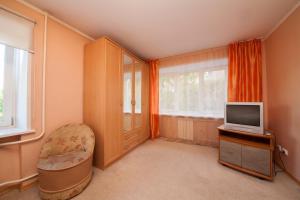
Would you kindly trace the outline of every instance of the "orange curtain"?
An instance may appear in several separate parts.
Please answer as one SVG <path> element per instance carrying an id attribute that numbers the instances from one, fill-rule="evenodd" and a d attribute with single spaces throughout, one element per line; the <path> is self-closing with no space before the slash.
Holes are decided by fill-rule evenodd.
<path id="1" fill-rule="evenodd" d="M 154 139 L 158 137 L 159 135 L 159 75 L 158 60 L 154 60 L 149 62 L 150 68 L 150 125 L 151 139 Z"/>
<path id="2" fill-rule="evenodd" d="M 241 42 L 237 42 L 229 45 L 228 56 L 229 61 L 228 70 L 228 101 L 233 102 L 261 102 L 262 100 L 262 45 L 260 40 L 251 40 L 253 41 Z"/>

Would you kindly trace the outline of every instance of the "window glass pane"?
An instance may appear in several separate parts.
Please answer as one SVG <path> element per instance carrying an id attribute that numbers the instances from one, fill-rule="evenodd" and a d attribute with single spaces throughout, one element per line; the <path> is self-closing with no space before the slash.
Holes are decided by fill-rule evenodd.
<path id="1" fill-rule="evenodd" d="M 218 60 L 201 62 L 162 68 L 160 69 L 159 96 L 160 114 L 191 116 L 216 117 L 224 117 L 224 103 L 227 97 L 227 59 L 220 59 Z"/>
<path id="2" fill-rule="evenodd" d="M 29 56 L 30 54 L 26 51 L 18 49 L 15 49 L 14 56 L 15 61 L 14 62 L 15 68 L 16 84 L 15 82 L 16 96 L 17 101 L 16 99 L 15 109 L 17 110 L 15 118 L 16 124 L 19 128 L 24 128 L 24 129 L 29 127 L 28 119 L 28 115 L 29 111 L 28 108 L 29 92 L 28 88 L 29 88 Z"/>
<path id="3" fill-rule="evenodd" d="M 28 102 L 29 94 L 28 96 L 29 64 L 29 52 L 19 49 L 0 44 L 0 127 L 6 127 L 22 128 L 26 129 L 29 125 L 28 120 Z"/>
<path id="4" fill-rule="evenodd" d="M 0 125 L 3 127 L 7 127 L 13 125 L 12 123 L 13 113 L 13 104 L 14 100 L 13 96 L 15 92 L 14 88 L 14 82 L 17 80 L 15 76 L 15 66 L 14 61 L 15 63 L 14 57 L 15 59 L 14 52 L 14 48 L 3 45 L 1 45 L 1 60 L 0 62 L 2 66 L 1 67 L 0 78 L 1 86 L 1 105 L 2 109 L 1 110 Z"/>

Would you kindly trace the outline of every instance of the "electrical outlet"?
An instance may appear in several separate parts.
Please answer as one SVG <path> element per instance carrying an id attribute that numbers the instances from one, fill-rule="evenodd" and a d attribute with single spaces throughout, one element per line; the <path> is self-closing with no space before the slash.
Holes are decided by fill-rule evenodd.
<path id="1" fill-rule="evenodd" d="M 282 153 L 282 146 L 281 145 L 277 145 L 277 147 L 280 153 L 281 151 Z"/>
<path id="2" fill-rule="evenodd" d="M 277 147 L 280 153 L 282 153 L 287 156 L 288 156 L 288 150 L 284 148 L 280 145 L 277 145 Z"/>
<path id="3" fill-rule="evenodd" d="M 288 150 L 284 148 L 282 148 L 282 153 L 286 155 L 287 157 L 288 155 Z"/>

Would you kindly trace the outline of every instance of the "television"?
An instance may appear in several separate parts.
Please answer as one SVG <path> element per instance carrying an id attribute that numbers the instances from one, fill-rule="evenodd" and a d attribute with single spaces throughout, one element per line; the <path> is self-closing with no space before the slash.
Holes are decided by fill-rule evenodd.
<path id="1" fill-rule="evenodd" d="M 225 108 L 224 127 L 225 129 L 229 129 L 249 132 L 253 133 L 262 134 L 264 133 L 263 118 L 263 103 L 261 102 L 229 102 L 225 104 Z"/>

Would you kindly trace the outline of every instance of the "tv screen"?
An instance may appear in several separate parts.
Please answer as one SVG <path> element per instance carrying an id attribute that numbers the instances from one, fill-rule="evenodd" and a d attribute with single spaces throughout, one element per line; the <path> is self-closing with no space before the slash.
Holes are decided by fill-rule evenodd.
<path id="1" fill-rule="evenodd" d="M 226 105 L 226 119 L 227 123 L 238 124 L 242 125 L 257 126 L 259 127 L 260 125 L 260 106 L 258 105 Z"/>

